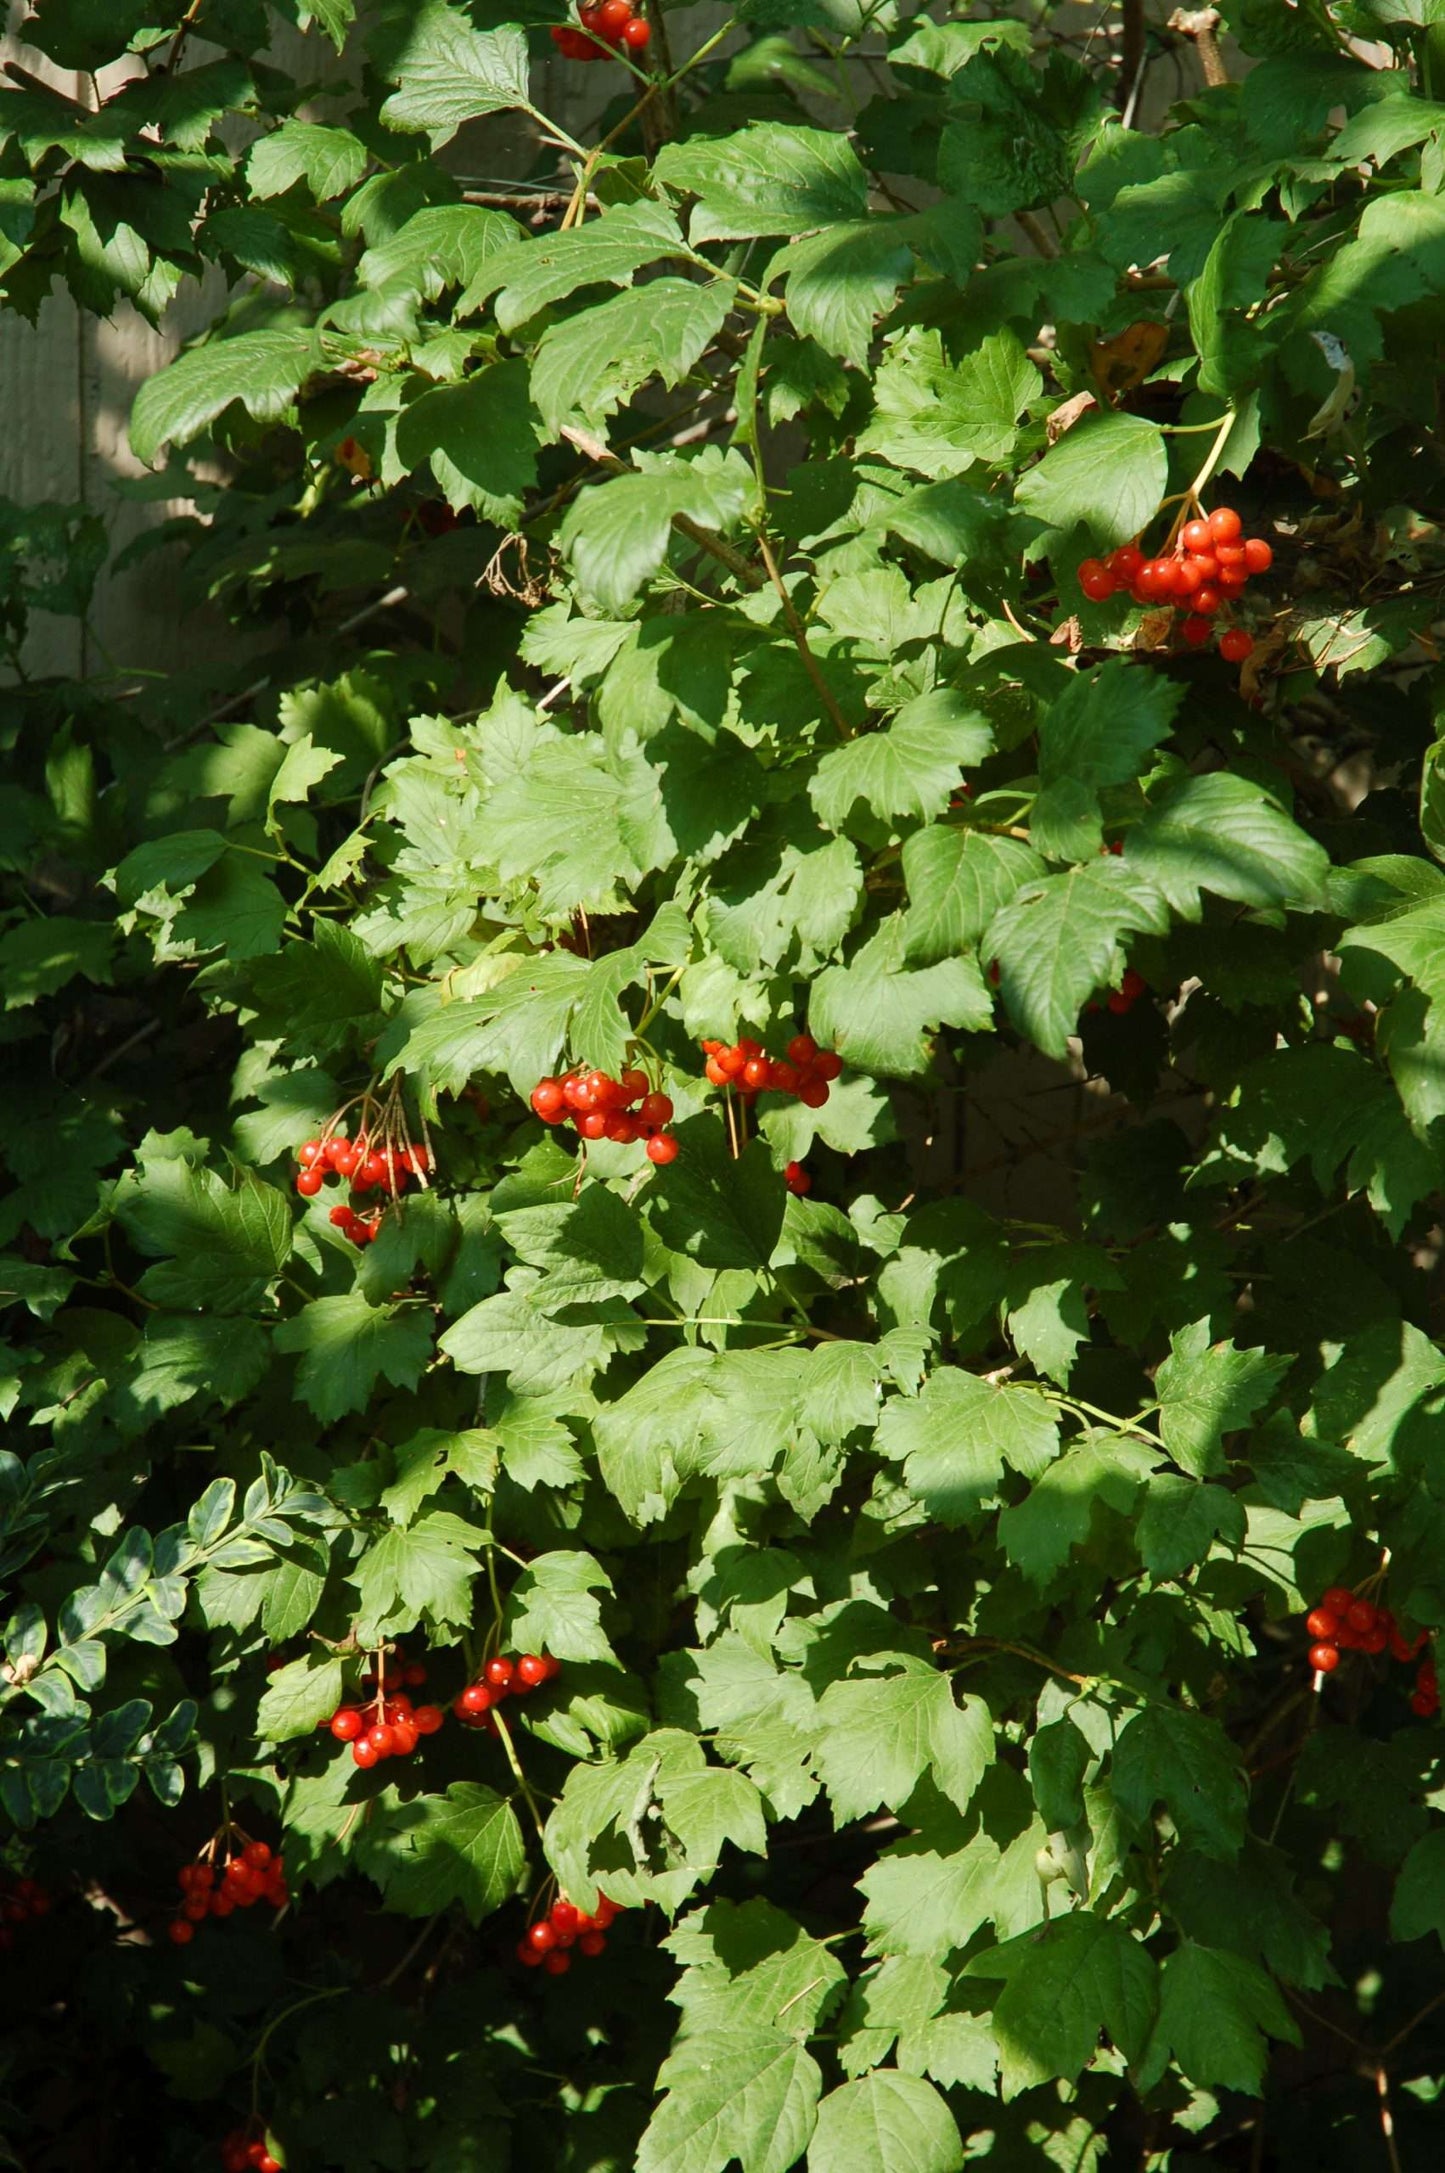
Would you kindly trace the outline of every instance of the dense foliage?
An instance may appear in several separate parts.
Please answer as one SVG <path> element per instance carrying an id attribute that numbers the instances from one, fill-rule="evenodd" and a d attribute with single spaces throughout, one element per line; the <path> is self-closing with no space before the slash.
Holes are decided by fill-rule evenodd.
<path id="1" fill-rule="evenodd" d="M 1440 766 L 1445 9 L 1434 0 L 1229 0 L 1222 53 L 1204 10 L 1025 8 L 966 21 L 818 0 L 589 19 L 470 0 L 35 0 L 0 105 L 0 287 L 30 317 L 53 288 L 153 316 L 212 267 L 225 312 L 135 403 L 130 444 L 185 513 L 147 536 L 151 574 L 199 617 L 191 668 L 61 682 L 22 669 L 34 612 L 83 611 L 107 541 L 80 508 L 4 508 L 3 1289 L 3 2137 L 27 2170 L 249 2165 L 445 2173 L 950 2173 L 952 2169 L 1433 2164 L 1445 2059 L 1445 1772 L 1430 1640 L 1445 1620 L 1445 1349 L 1438 1340 L 1445 1110 L 1445 770 Z M 585 144 L 539 107 L 597 30 L 613 36 Z M 280 17 L 309 35 L 305 81 L 270 53 Z"/>

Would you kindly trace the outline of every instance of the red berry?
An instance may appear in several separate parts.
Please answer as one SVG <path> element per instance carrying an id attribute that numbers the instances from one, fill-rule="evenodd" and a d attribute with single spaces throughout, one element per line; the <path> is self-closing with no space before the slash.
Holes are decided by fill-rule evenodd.
<path id="1" fill-rule="evenodd" d="M 661 1132 L 648 1139 L 645 1151 L 648 1158 L 655 1166 L 666 1166 L 676 1159 L 679 1149 L 675 1136 L 669 1133 Z"/>
<path id="2" fill-rule="evenodd" d="M 1334 1642 L 1340 1627 L 1340 1618 L 1330 1609 L 1321 1607 L 1313 1610 L 1306 1616 L 1305 1626 L 1312 1639 Z"/>
<path id="3" fill-rule="evenodd" d="M 323 1152 L 320 1140 L 312 1139 L 303 1143 L 298 1151 L 297 1160 L 303 1169 L 310 1168 Z"/>
<path id="4" fill-rule="evenodd" d="M 1255 645 L 1252 636 L 1243 628 L 1230 628 L 1220 637 L 1219 650 L 1221 657 L 1230 662 L 1242 662 L 1252 654 Z"/>
<path id="5" fill-rule="evenodd" d="M 571 1953 L 559 1949 L 555 1949 L 546 1953 L 543 1958 L 543 1968 L 548 1974 L 559 1976 L 568 1972 L 571 1962 Z"/>
<path id="6" fill-rule="evenodd" d="M 784 1177 L 787 1190 L 796 1196 L 805 1196 L 813 1186 L 811 1176 L 802 1164 L 796 1161 L 791 1161 L 785 1166 Z"/>
<path id="7" fill-rule="evenodd" d="M 320 1169 L 305 1169 L 295 1178 L 295 1189 L 302 1197 L 311 1198 L 321 1191 L 325 1177 Z"/>
<path id="8" fill-rule="evenodd" d="M 1112 551 L 1105 563 L 1119 584 L 1127 586 L 1132 583 L 1143 563 L 1143 555 L 1136 544 L 1125 544 Z"/>
<path id="9" fill-rule="evenodd" d="M 429 1736 L 438 1732 L 444 1723 L 444 1716 L 441 1708 L 434 1704 L 426 1704 L 416 1708 L 413 1718 L 413 1723 L 419 1736 Z"/>
<path id="10" fill-rule="evenodd" d="M 1319 1603 L 1323 1607 L 1340 1616 L 1345 1616 L 1356 1598 L 1354 1592 L 1348 1588 L 1332 1587 L 1323 1594 Z"/>
<path id="11" fill-rule="evenodd" d="M 817 1076 L 825 1082 L 833 1082 L 839 1078 L 843 1069 L 843 1060 L 833 1051 L 823 1051 L 818 1055 L 814 1067 Z"/>
<path id="12" fill-rule="evenodd" d="M 395 1723 L 392 1728 L 393 1743 L 391 1755 L 403 1758 L 411 1756 L 417 1747 L 419 1732 L 410 1719 L 404 1719 Z"/>
<path id="13" fill-rule="evenodd" d="M 1208 550 L 1212 540 L 1211 530 L 1208 520 L 1203 518 L 1195 518 L 1185 524 L 1180 534 L 1180 541 L 1187 552 L 1200 553 Z"/>
<path id="14" fill-rule="evenodd" d="M 560 1899 L 553 1904 L 548 1917 L 555 1931 L 561 1934 L 574 1934 L 579 1930 L 581 1914 L 573 1904 L 564 1899 Z"/>
<path id="15" fill-rule="evenodd" d="M 331 1167 L 336 1173 L 346 1177 L 352 1176 L 362 1158 L 356 1147 L 343 1140 L 333 1140 L 328 1149 L 328 1158 Z"/>
<path id="16" fill-rule="evenodd" d="M 1086 597 L 1097 602 L 1108 600 L 1115 592 L 1117 585 L 1114 575 L 1107 566 L 1097 559 L 1090 558 L 1083 561 L 1078 570 L 1079 585 Z"/>
<path id="17" fill-rule="evenodd" d="M 1237 569 L 1247 571 L 1245 544 L 1220 542 L 1212 546 L 1214 556 L 1221 570 Z"/>
<path id="18" fill-rule="evenodd" d="M 175 1917 L 168 1926 L 168 1936 L 171 1942 L 177 1945 L 184 1945 L 190 1943 L 194 1937 L 194 1924 L 183 1917 Z"/>
<path id="19" fill-rule="evenodd" d="M 786 1052 L 789 1062 L 800 1067 L 809 1065 L 817 1058 L 819 1051 L 815 1040 L 805 1032 L 794 1037 L 788 1043 Z"/>
<path id="20" fill-rule="evenodd" d="M 1242 522 L 1238 513 L 1229 507 L 1219 507 L 1208 517 L 1208 534 L 1213 543 L 1232 543 L 1242 534 Z"/>
<path id="21" fill-rule="evenodd" d="M 609 1120 L 608 1115 L 601 1110 L 590 1110 L 575 1119 L 576 1129 L 582 1138 L 589 1141 L 596 1141 L 606 1136 Z"/>
<path id="22" fill-rule="evenodd" d="M 1320 1673 L 1331 1673 L 1339 1666 L 1339 1651 L 1334 1644 L 1320 1642 L 1311 1646 L 1308 1657 L 1311 1668 Z"/>
<path id="23" fill-rule="evenodd" d="M 493 1702 L 493 1692 L 486 1682 L 474 1682 L 463 1690 L 457 1702 L 463 1712 L 469 1715 L 479 1715 L 488 1711 Z"/>
<path id="24" fill-rule="evenodd" d="M 1216 585 L 1206 584 L 1196 591 L 1193 600 L 1195 613 L 1206 616 L 1212 616 L 1220 610 L 1225 600 L 1224 592 Z"/>
<path id="25" fill-rule="evenodd" d="M 542 1960 L 541 1953 L 530 1945 L 529 1940 L 524 1937 L 518 1944 L 516 1951 L 519 1960 L 527 1967 L 539 1967 Z"/>
<path id="26" fill-rule="evenodd" d="M 364 1769 L 370 1769 L 378 1763 L 380 1754 L 368 1736 L 357 1739 L 352 1745 L 352 1757 L 357 1766 Z"/>
<path id="27" fill-rule="evenodd" d="M 1266 572 L 1272 564 L 1274 555 L 1271 545 L 1262 538 L 1247 538 L 1243 545 L 1245 569 L 1252 574 Z"/>
<path id="28" fill-rule="evenodd" d="M 521 1684 L 530 1689 L 545 1683 L 549 1674 L 545 1659 L 537 1655 L 528 1654 L 520 1657 L 516 1666 L 516 1675 Z"/>
<path id="29" fill-rule="evenodd" d="M 513 1660 L 505 1656 L 498 1655 L 488 1661 L 484 1670 L 486 1681 L 494 1691 L 505 1693 L 511 1684 L 515 1669 Z"/>
<path id="30" fill-rule="evenodd" d="M 622 34 L 624 43 L 635 51 L 642 51 L 649 43 L 651 34 L 650 25 L 643 19 L 635 17 L 624 26 Z"/>
<path id="31" fill-rule="evenodd" d="M 710 1084 L 721 1087 L 727 1085 L 729 1076 L 722 1068 L 720 1058 L 709 1054 L 705 1066 L 705 1075 Z"/>
<path id="32" fill-rule="evenodd" d="M 1192 646 L 1201 646 L 1208 641 L 1212 630 L 1208 620 L 1196 615 L 1189 615 L 1183 622 L 1181 629 L 1182 636 L 1185 642 Z"/>
<path id="33" fill-rule="evenodd" d="M 577 1941 L 579 1952 L 589 1957 L 600 1955 L 605 1949 L 606 1941 L 604 1933 L 596 1928 L 580 1932 Z"/>
<path id="34" fill-rule="evenodd" d="M 246 1844 L 243 1854 L 244 1863 L 254 1870 L 265 1870 L 271 1865 L 273 1853 L 267 1843 L 257 1841 Z"/>
<path id="35" fill-rule="evenodd" d="M 746 1090 L 753 1092 L 761 1091 L 768 1086 L 771 1068 L 770 1059 L 760 1056 L 749 1059 L 744 1068 L 742 1076 L 742 1084 Z"/>
<path id="36" fill-rule="evenodd" d="M 602 0 L 602 5 L 597 9 L 598 27 L 604 36 L 613 37 L 621 33 L 632 18 L 631 0 Z"/>
<path id="37" fill-rule="evenodd" d="M 527 1940 L 536 1952 L 545 1953 L 556 1947 L 558 1935 L 551 1922 L 546 1918 L 532 1925 L 527 1932 Z"/>
<path id="38" fill-rule="evenodd" d="M 1370 1602 L 1362 1599 L 1353 1601 L 1346 1613 L 1346 1620 L 1350 1628 L 1361 1634 L 1368 1633 L 1374 1629 L 1377 1619 L 1377 1610 Z"/>
<path id="39" fill-rule="evenodd" d="M 258 2173 L 284 2173 L 280 2162 L 268 2151 L 263 2151 L 262 2155 L 254 2161 Z"/>
<path id="40" fill-rule="evenodd" d="M 674 1116 L 674 1104 L 672 1098 L 659 1091 L 651 1091 L 644 1096 L 637 1111 L 638 1120 L 645 1127 L 659 1129 L 668 1124 Z"/>
<path id="41" fill-rule="evenodd" d="M 606 1930 L 621 1912 L 617 1904 L 604 1894 L 600 1894 L 598 1903 L 593 1915 L 596 1928 Z"/>
<path id="42" fill-rule="evenodd" d="M 1377 1655 L 1385 1650 L 1388 1642 L 1388 1632 L 1384 1625 L 1377 1622 L 1373 1628 L 1361 1635 L 1361 1649 L 1370 1655 Z"/>

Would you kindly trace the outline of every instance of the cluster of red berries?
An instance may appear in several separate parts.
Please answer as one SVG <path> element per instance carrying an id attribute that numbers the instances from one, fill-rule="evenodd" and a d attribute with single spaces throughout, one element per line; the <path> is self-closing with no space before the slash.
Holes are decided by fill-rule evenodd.
<path id="1" fill-rule="evenodd" d="M 1120 988 L 1109 992 L 1103 1000 L 1091 999 L 1086 1008 L 1090 1013 L 1105 1009 L 1116 1015 L 1127 1015 L 1138 1001 L 1148 994 L 1148 983 L 1134 968 L 1126 968 Z"/>
<path id="2" fill-rule="evenodd" d="M 550 1975 L 561 1976 L 570 1969 L 573 1949 L 589 1958 L 600 1955 L 606 1948 L 605 1932 L 623 1911 L 605 1896 L 600 1894 L 596 1910 L 589 1914 L 562 1898 L 554 1902 L 547 1916 L 532 1924 L 517 1946 L 517 1957 L 526 1967 L 542 1967 Z"/>
<path id="3" fill-rule="evenodd" d="M 337 1741 L 350 1744 L 354 1764 L 368 1770 L 389 1757 L 411 1757 L 422 1738 L 437 1733 L 445 1722 L 441 1706 L 430 1704 L 415 1705 L 407 1692 L 424 1684 L 428 1673 L 423 1665 L 414 1662 L 397 1667 L 393 1678 L 403 1686 L 388 1694 L 383 1681 L 373 1672 L 362 1679 L 363 1704 L 342 1704 L 323 1724 Z"/>
<path id="4" fill-rule="evenodd" d="M 167 1929 L 172 1944 L 185 1945 L 193 1939 L 196 1925 L 210 1915 L 221 1919 L 264 1900 L 279 1911 L 289 1900 L 283 1857 L 275 1855 L 267 1843 L 248 1840 L 232 1850 L 227 1840 L 228 1853 L 218 1862 L 211 1856 L 181 1866 L 176 1877 L 183 1896 L 179 1911 Z"/>
<path id="5" fill-rule="evenodd" d="M 624 1145 L 645 1140 L 648 1159 L 660 1167 L 673 1162 L 678 1152 L 678 1141 L 666 1128 L 674 1115 L 674 1104 L 669 1096 L 653 1089 L 645 1073 L 633 1067 L 616 1079 L 599 1070 L 572 1071 L 560 1078 L 544 1077 L 529 1096 L 532 1109 L 545 1124 L 554 1125 L 569 1121 L 583 1141 L 607 1140 Z"/>
<path id="6" fill-rule="evenodd" d="M 623 46 L 636 53 L 643 52 L 650 41 L 651 32 L 648 22 L 634 11 L 630 0 L 601 0 L 601 5 L 582 5 L 579 11 L 580 29 L 570 24 L 552 27 L 550 36 L 564 57 L 584 62 L 603 60 Z"/>
<path id="7" fill-rule="evenodd" d="M 1187 611 L 1181 630 L 1185 643 L 1202 647 L 1214 630 L 1212 622 L 1227 604 L 1241 595 L 1252 575 L 1267 571 L 1273 560 L 1273 549 L 1264 538 L 1244 537 L 1242 519 L 1234 509 L 1223 505 L 1207 516 L 1199 516 L 1182 523 L 1165 555 L 1148 559 L 1135 541 L 1117 548 L 1105 561 L 1092 558 L 1082 561 L 1077 575 L 1082 592 L 1093 602 L 1105 602 L 1121 589 L 1142 606 L 1177 605 Z M 1253 639 L 1243 628 L 1229 627 L 1219 636 L 1219 652 L 1229 662 L 1241 662 L 1253 652 Z"/>
<path id="8" fill-rule="evenodd" d="M 1422 1630 L 1407 1638 L 1389 1608 L 1377 1606 L 1344 1587 L 1331 1587 L 1306 1617 L 1306 1628 L 1312 1640 L 1308 1655 L 1310 1667 L 1319 1675 L 1331 1673 L 1339 1666 L 1341 1650 L 1359 1650 L 1374 1656 L 1386 1652 L 1402 1664 L 1417 1663 L 1415 1687 L 1409 1704 L 1420 1717 L 1429 1717 L 1439 1710 L 1437 1673 L 1433 1657 L 1423 1653 L 1429 1634 Z"/>
<path id="9" fill-rule="evenodd" d="M 452 1711 L 459 1721 L 489 1733 L 496 1733 L 491 1709 L 508 1697 L 522 1696 L 552 1680 L 561 1673 L 561 1661 L 544 1653 L 513 1656 L 497 1655 L 486 1662 L 479 1677 L 464 1688 L 453 1702 Z"/>
<path id="10" fill-rule="evenodd" d="M 383 1189 L 395 1201 L 413 1182 L 429 1176 L 434 1164 L 426 1146 L 375 1144 L 363 1132 L 353 1143 L 340 1128 L 319 1139 L 306 1140 L 298 1151 L 298 1171 L 294 1187 L 303 1198 L 314 1198 L 332 1173 L 348 1180 L 355 1195 Z M 378 1207 L 364 1213 L 349 1201 L 330 1210 L 330 1222 L 358 1247 L 369 1245 L 377 1237 L 383 1210 Z"/>
<path id="11" fill-rule="evenodd" d="M 255 2169 L 255 2173 L 283 2173 L 282 2163 L 272 2153 L 264 2137 L 252 2139 L 245 2129 L 235 2129 L 223 2140 L 220 2151 L 220 2161 L 224 2173 L 249 2173 L 249 2169 Z"/>
<path id="12" fill-rule="evenodd" d="M 8 1950 L 14 1943 L 15 1928 L 21 1924 L 47 1915 L 52 1907 L 52 1897 L 46 1888 L 33 1878 L 24 1877 L 12 1883 L 6 1882 L 0 1889 L 0 1951 Z"/>
<path id="13" fill-rule="evenodd" d="M 714 1086 L 733 1087 L 747 1099 L 765 1091 L 793 1094 L 809 1108 L 819 1108 L 829 1100 L 830 1084 L 841 1076 L 842 1060 L 834 1052 L 821 1051 L 811 1036 L 802 1033 L 789 1041 L 785 1059 L 770 1058 L 756 1041 L 745 1037 L 731 1047 L 717 1040 L 705 1040 L 700 1044 L 706 1056 L 705 1075 Z"/>

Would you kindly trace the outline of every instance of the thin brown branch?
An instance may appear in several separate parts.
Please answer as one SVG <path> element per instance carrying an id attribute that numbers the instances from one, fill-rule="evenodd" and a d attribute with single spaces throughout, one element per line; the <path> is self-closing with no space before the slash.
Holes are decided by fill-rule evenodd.
<path id="1" fill-rule="evenodd" d="M 1119 73 L 1114 92 L 1114 105 L 1122 112 L 1134 106 L 1136 92 L 1145 61 L 1147 38 L 1144 0 L 1122 0 L 1123 18 Z"/>
<path id="2" fill-rule="evenodd" d="M 766 535 L 759 531 L 759 543 L 769 577 L 778 596 L 785 623 L 793 639 L 804 667 L 830 720 L 841 737 L 847 739 L 853 736 L 809 644 L 805 626 L 788 593 Z"/>
<path id="3" fill-rule="evenodd" d="M 1217 35 L 1221 18 L 1218 8 L 1210 6 L 1201 8 L 1175 8 L 1166 27 L 1194 43 L 1207 88 L 1227 85 L 1230 79 L 1219 49 Z"/>

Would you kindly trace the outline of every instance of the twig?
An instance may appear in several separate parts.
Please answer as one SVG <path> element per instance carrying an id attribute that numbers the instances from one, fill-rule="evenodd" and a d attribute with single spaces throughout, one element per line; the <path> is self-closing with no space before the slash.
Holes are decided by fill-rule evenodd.
<path id="1" fill-rule="evenodd" d="M 1115 86 L 1114 103 L 1121 112 L 1125 128 L 1132 125 L 1146 63 L 1147 39 L 1144 0 L 1123 0 L 1123 20 L 1119 75 Z"/>
<path id="2" fill-rule="evenodd" d="M 1393 2054 L 1423 2021 L 1445 2004 L 1445 1989 L 1425 2003 L 1408 2022 L 1387 2041 L 1380 2051 L 1379 2058 L 1383 2061 Z"/>
<path id="3" fill-rule="evenodd" d="M 1230 79 L 1219 50 L 1217 32 L 1221 18 L 1218 8 L 1210 6 L 1201 8 L 1175 8 L 1166 27 L 1194 43 L 1207 88 L 1228 85 Z"/>
<path id="4" fill-rule="evenodd" d="M 1382 2057 L 1375 2067 L 1375 2080 L 1379 2103 L 1379 2115 L 1382 2134 L 1392 2173 L 1402 2173 L 1401 2162 L 1395 2140 L 1393 2117 L 1389 2094 L 1388 2072 Z"/>
<path id="5" fill-rule="evenodd" d="M 768 575 L 778 596 L 784 620 L 798 650 L 801 661 L 828 715 L 841 738 L 850 739 L 853 735 L 809 645 L 805 626 L 788 593 L 766 534 L 759 530 L 758 540 Z"/>

